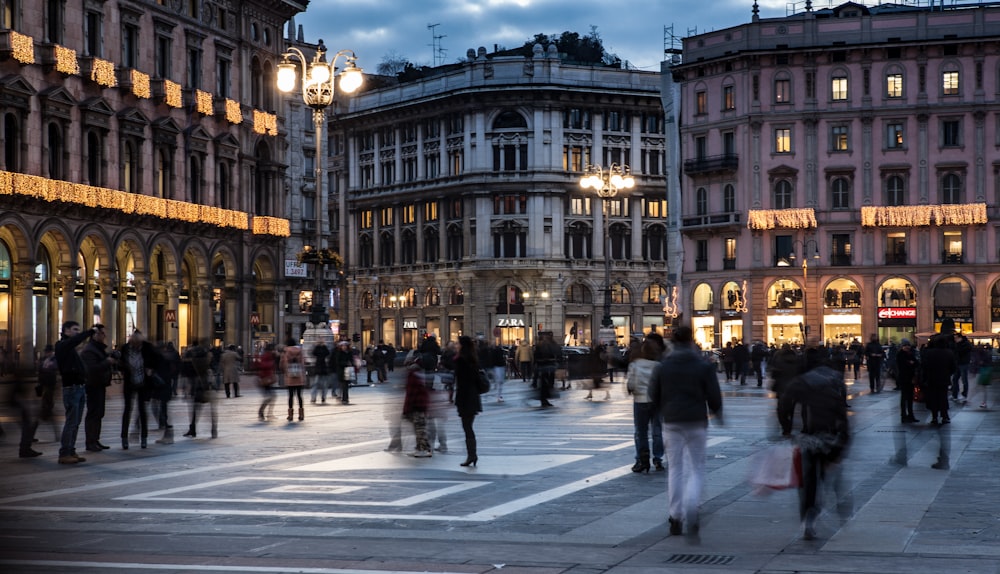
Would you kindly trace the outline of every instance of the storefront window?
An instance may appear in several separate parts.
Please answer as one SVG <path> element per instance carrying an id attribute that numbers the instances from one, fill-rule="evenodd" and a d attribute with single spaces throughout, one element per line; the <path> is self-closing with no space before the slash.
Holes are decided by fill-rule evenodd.
<path id="1" fill-rule="evenodd" d="M 768 293 L 768 309 L 802 309 L 803 305 L 803 291 L 801 287 L 797 282 L 788 280 L 781 280 L 774 283 L 771 287 Z"/>
<path id="2" fill-rule="evenodd" d="M 973 294 L 971 287 L 967 281 L 960 277 L 949 277 L 940 281 L 934 290 L 934 311 L 935 331 L 939 332 L 942 322 L 949 318 L 953 320 L 956 331 L 969 332 L 974 331 L 972 302 Z"/>
<path id="3" fill-rule="evenodd" d="M 877 326 L 880 340 L 890 342 L 898 342 L 905 338 L 914 339 L 917 323 L 917 293 L 908 279 L 897 277 L 885 280 L 880 287 L 878 293 Z"/>
<path id="4" fill-rule="evenodd" d="M 697 286 L 694 291 L 693 302 L 693 310 L 696 312 L 711 312 L 713 309 L 713 293 L 711 288 L 708 284 L 702 283 Z"/>
<path id="5" fill-rule="evenodd" d="M 862 339 L 861 318 L 861 293 L 856 283 L 850 279 L 841 278 L 830 282 L 824 291 L 823 339 L 827 344 L 848 343 L 854 338 Z"/>
<path id="6" fill-rule="evenodd" d="M 792 280 L 779 280 L 772 284 L 767 292 L 767 305 L 768 309 L 766 335 L 768 344 L 781 345 L 787 343 L 795 345 L 804 343 L 803 331 L 804 327 L 804 295 L 801 285 Z"/>

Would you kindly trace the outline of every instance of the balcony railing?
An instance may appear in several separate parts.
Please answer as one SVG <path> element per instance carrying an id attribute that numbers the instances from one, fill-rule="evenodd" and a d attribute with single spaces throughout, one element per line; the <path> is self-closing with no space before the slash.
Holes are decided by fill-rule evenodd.
<path id="1" fill-rule="evenodd" d="M 964 263 L 964 253 L 951 253 L 943 250 L 942 255 L 942 264 L 960 264 Z"/>
<path id="2" fill-rule="evenodd" d="M 736 270 L 736 259 L 723 258 L 723 270 Z"/>
<path id="3" fill-rule="evenodd" d="M 741 213 L 735 212 L 729 213 L 721 213 L 695 216 L 693 217 L 686 217 L 682 219 L 682 227 L 686 229 L 709 227 L 719 227 L 733 225 L 739 226 L 741 222 Z"/>
<path id="4" fill-rule="evenodd" d="M 887 252 L 885 256 L 885 260 L 886 264 L 903 265 L 907 264 L 907 255 L 905 251 L 903 252 Z"/>
<path id="5" fill-rule="evenodd" d="M 729 172 L 737 171 L 739 163 L 737 154 L 723 154 L 725 155 L 703 157 L 685 160 L 683 165 L 684 173 L 688 175 L 696 175 L 712 173 Z"/>
<path id="6" fill-rule="evenodd" d="M 695 263 L 696 271 L 707 271 L 708 264 L 707 259 L 696 259 Z"/>
<path id="7" fill-rule="evenodd" d="M 830 266 L 850 266 L 852 263 L 850 254 L 837 253 L 832 253 L 830 259 Z"/>

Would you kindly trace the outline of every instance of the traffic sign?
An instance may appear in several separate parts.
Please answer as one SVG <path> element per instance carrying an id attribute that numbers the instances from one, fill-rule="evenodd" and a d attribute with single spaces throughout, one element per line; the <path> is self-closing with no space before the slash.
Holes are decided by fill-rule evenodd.
<path id="1" fill-rule="evenodd" d="M 164 321 L 172 323 L 177 321 L 177 309 L 164 309 Z"/>

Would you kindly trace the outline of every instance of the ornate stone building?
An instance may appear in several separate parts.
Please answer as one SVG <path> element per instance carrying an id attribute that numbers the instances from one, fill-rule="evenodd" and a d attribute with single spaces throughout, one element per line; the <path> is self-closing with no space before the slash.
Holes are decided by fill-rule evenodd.
<path id="1" fill-rule="evenodd" d="M 564 63 L 554 51 L 537 46 L 532 57 L 496 56 L 470 50 L 467 62 L 438 68 L 424 78 L 369 91 L 353 97 L 333 123 L 331 168 L 347 177 L 333 176 L 331 194 L 343 205 L 338 225 L 346 261 L 344 318 L 351 332 L 361 334 L 365 343 L 380 339 L 404 347 L 413 347 L 428 333 L 447 341 L 464 334 L 513 343 L 543 329 L 570 344 L 589 344 L 595 337 L 603 316 L 605 257 L 611 260 L 612 319 L 621 342 L 631 333 L 663 326 L 663 299 L 667 291 L 667 212 L 664 169 L 664 123 L 659 73 Z M 579 182 L 589 163 L 609 167 L 612 163 L 629 165 L 637 185 L 609 201 L 611 253 L 605 253 L 603 204 L 594 191 L 581 188 Z"/>
<path id="2" fill-rule="evenodd" d="M 282 216 L 283 147 L 278 137 L 273 68 L 282 50 L 284 23 L 307 6 L 307 1 L 138 0 L 65 2 L 58 0 L 0 0 L 0 141 L 0 341 L 10 361 L 28 369 L 40 348 L 58 339 L 60 323 L 73 318 L 87 326 L 99 321 L 108 325 L 114 341 L 122 342 L 135 328 L 182 348 L 196 339 L 252 347 L 258 333 L 256 324 L 274 324 L 279 316 L 276 293 L 281 279 L 282 244 L 290 226 Z"/>
<path id="3" fill-rule="evenodd" d="M 683 158 L 681 222 L 685 254 L 682 301 L 703 346 L 718 346 L 736 337 L 777 343 L 802 341 L 805 328 L 809 336 L 833 343 L 878 333 L 883 341 L 935 331 L 945 317 L 967 332 L 1000 332 L 1000 210 L 1000 7 L 978 3 L 913 3 L 870 6 L 849 2 L 820 10 L 805 2 L 803 11 L 779 18 L 759 18 L 756 3 L 750 23 L 685 38 L 682 61 L 665 66 L 682 100 L 679 135 Z"/>

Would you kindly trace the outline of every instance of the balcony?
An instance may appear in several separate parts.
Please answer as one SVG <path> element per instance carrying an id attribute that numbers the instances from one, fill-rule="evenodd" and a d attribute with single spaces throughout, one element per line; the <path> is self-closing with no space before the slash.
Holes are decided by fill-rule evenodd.
<path id="1" fill-rule="evenodd" d="M 964 264 L 964 253 L 955 253 L 944 251 L 942 251 L 942 264 Z"/>
<path id="2" fill-rule="evenodd" d="M 685 160 L 683 166 L 684 173 L 689 176 L 710 174 L 717 173 L 730 173 L 735 172 L 738 168 L 739 163 L 737 154 L 723 154 L 725 155 L 702 157 Z"/>
<path id="3" fill-rule="evenodd" d="M 736 259 L 732 258 L 723 258 L 723 270 L 736 270 Z"/>
<path id="4" fill-rule="evenodd" d="M 741 214 L 737 212 L 721 213 L 682 218 L 682 226 L 683 230 L 688 231 L 705 228 L 716 228 L 730 226 L 741 226 Z"/>
<path id="5" fill-rule="evenodd" d="M 850 254 L 838 253 L 832 253 L 830 259 L 830 266 L 852 266 L 851 256 Z"/>
<path id="6" fill-rule="evenodd" d="M 905 251 L 900 252 L 887 252 L 885 255 L 885 263 L 888 265 L 905 265 L 907 262 L 907 255 Z"/>
<path id="7" fill-rule="evenodd" d="M 707 271 L 708 267 L 708 263 L 707 259 L 696 259 L 695 264 L 695 271 Z"/>

